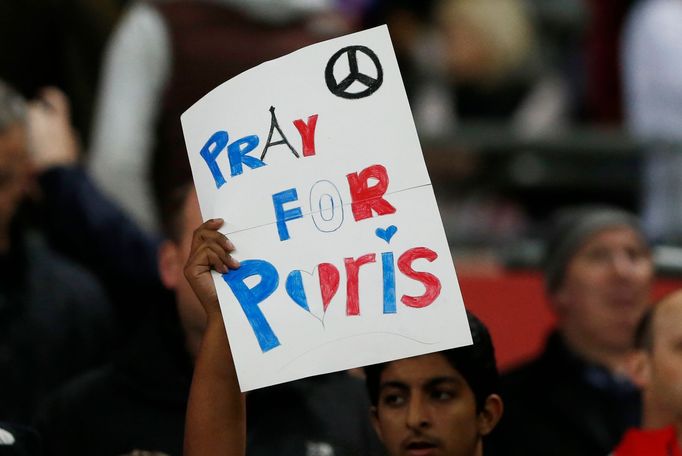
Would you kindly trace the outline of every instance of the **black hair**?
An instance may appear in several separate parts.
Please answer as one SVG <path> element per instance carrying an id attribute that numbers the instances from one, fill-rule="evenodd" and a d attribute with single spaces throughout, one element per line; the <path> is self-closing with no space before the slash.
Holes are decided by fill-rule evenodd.
<path id="1" fill-rule="evenodd" d="M 180 241 L 183 231 L 183 209 L 188 195 L 193 185 L 192 180 L 180 185 L 168 192 L 163 198 L 157 198 L 156 204 L 160 220 L 161 229 L 165 238 L 177 243 Z"/>
<path id="2" fill-rule="evenodd" d="M 472 345 L 446 350 L 440 352 L 465 380 L 474 393 L 478 413 L 482 410 L 489 395 L 499 393 L 499 375 L 496 365 L 494 349 L 490 335 L 487 328 L 475 315 L 467 311 L 467 315 L 473 341 Z M 366 384 L 371 404 L 376 407 L 378 403 L 381 375 L 390 362 L 366 366 L 365 368 Z"/>

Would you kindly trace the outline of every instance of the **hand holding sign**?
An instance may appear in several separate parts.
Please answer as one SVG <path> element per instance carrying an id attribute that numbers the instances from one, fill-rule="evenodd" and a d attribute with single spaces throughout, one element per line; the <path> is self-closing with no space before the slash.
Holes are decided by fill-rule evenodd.
<path id="1" fill-rule="evenodd" d="M 230 222 L 224 229 L 237 246 L 241 268 L 213 275 L 243 391 L 307 376 L 451 348 L 472 342 L 447 243 L 395 58 L 385 26 L 314 45 L 259 66 L 219 86 L 189 109 L 181 118 L 203 217 L 220 217 Z"/>
<path id="2" fill-rule="evenodd" d="M 217 231 L 223 224 L 223 219 L 212 219 L 205 222 L 195 230 L 192 240 L 190 256 L 184 270 L 184 274 L 193 290 L 198 297 L 206 313 L 209 318 L 220 313 L 219 301 L 210 271 L 213 269 L 222 273 L 227 273 L 229 269 L 235 269 L 240 266 L 239 262 L 230 255 L 234 248 L 233 244 L 222 234 Z"/>

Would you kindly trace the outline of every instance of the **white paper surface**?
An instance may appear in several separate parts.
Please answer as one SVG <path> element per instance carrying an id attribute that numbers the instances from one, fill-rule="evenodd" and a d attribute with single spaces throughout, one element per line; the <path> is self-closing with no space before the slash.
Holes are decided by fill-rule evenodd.
<path id="1" fill-rule="evenodd" d="M 182 122 L 188 153 L 204 219 L 219 217 L 227 221 L 222 230 L 238 247 L 234 254 L 254 275 L 237 279 L 239 270 L 224 276 L 213 274 L 242 391 L 301 378 L 471 344 L 471 338 L 455 272 L 387 28 L 383 26 L 316 44 L 260 65 L 218 86 L 183 114 Z M 272 107 L 280 130 L 274 129 L 270 143 L 286 139 L 289 144 L 270 144 L 262 163 L 258 162 L 267 144 L 273 118 Z M 319 269 L 323 271 L 328 309 L 323 309 Z M 350 278 L 358 257 L 368 261 L 357 268 L 357 281 Z M 378 172 L 377 178 L 363 179 L 366 168 Z M 356 282 L 359 300 L 348 302 Z M 239 145 L 253 148 L 242 157 L 237 149 Z M 354 68 L 370 77 L 354 78 Z M 417 298 L 408 305 L 403 302 L 404 295 Z M 276 202 L 272 196 L 281 193 L 289 196 Z M 229 281 L 243 293 L 237 297 Z M 309 148 L 304 157 L 304 135 Z M 395 304 L 389 295 L 394 288 Z M 298 119 L 303 133 L 294 124 Z M 258 294 L 267 290 L 267 298 Z"/>

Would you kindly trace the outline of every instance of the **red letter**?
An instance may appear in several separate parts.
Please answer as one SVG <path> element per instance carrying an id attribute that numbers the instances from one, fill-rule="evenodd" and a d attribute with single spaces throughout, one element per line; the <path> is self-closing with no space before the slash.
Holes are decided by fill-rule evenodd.
<path id="1" fill-rule="evenodd" d="M 387 189 L 389 181 L 388 175 L 385 167 L 377 164 L 364 169 L 359 173 L 352 173 L 347 175 L 352 201 L 351 205 L 354 218 L 357 221 L 372 217 L 372 209 L 379 215 L 383 215 L 395 213 L 396 209 L 382 197 Z M 379 180 L 373 187 L 368 187 L 368 181 L 371 177 Z"/>
<path id="2" fill-rule="evenodd" d="M 316 114 L 308 117 L 308 124 L 304 123 L 302 119 L 298 119 L 293 122 L 298 131 L 301 136 L 303 145 L 303 156 L 305 157 L 315 155 L 315 144 L 314 140 L 315 130 L 318 115 Z"/>
<path id="3" fill-rule="evenodd" d="M 425 287 L 425 291 L 422 296 L 416 297 L 405 295 L 401 296 L 401 302 L 407 306 L 417 308 L 422 308 L 428 306 L 439 296 L 441 288 L 441 283 L 437 277 L 427 272 L 417 272 L 412 268 L 412 264 L 415 259 L 423 258 L 431 262 L 438 257 L 437 253 L 425 247 L 416 247 L 407 251 L 400 256 L 397 263 L 400 271 L 407 276 L 422 283 Z"/>
<path id="4" fill-rule="evenodd" d="M 347 281 L 347 304 L 346 315 L 360 315 L 359 300 L 359 285 L 358 283 L 359 269 L 363 264 L 375 262 L 375 253 L 363 255 L 356 260 L 352 258 L 345 258 L 344 261 L 346 269 Z"/>
<path id="5" fill-rule="evenodd" d="M 326 312 L 331 300 L 338 290 L 339 280 L 339 273 L 337 268 L 333 264 L 327 263 L 322 263 L 318 265 L 319 280 L 324 312 Z"/>

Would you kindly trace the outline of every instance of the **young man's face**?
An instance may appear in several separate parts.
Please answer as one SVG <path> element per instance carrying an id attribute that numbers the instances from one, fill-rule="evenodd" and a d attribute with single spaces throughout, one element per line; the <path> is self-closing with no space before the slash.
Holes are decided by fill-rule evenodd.
<path id="1" fill-rule="evenodd" d="M 164 285 L 168 288 L 174 290 L 181 324 L 183 328 L 188 351 L 194 358 L 198 353 L 202 337 L 206 324 L 206 316 L 201 304 L 184 276 L 184 266 L 188 259 L 193 235 L 193 230 L 201 224 L 202 220 L 195 189 L 191 189 L 188 193 L 182 207 L 181 228 L 180 238 L 176 241 L 167 240 L 163 243 L 159 253 L 159 268 Z"/>
<path id="2" fill-rule="evenodd" d="M 499 413 L 491 420 L 487 413 L 477 414 L 474 394 L 465 380 L 450 364 L 442 354 L 436 353 L 390 362 L 381 373 L 378 402 L 373 414 L 374 427 L 390 455 L 425 456 L 472 456 L 482 454 L 481 437 L 491 431 L 499 418 Z"/>
<path id="3" fill-rule="evenodd" d="M 553 297 L 554 306 L 558 313 L 562 330 L 569 339 L 574 339 L 587 346 L 615 351 L 626 350 L 630 348 L 635 327 L 648 306 L 653 276 L 653 263 L 649 248 L 632 228 L 624 226 L 605 229 L 592 235 L 578 250 L 568 263 L 563 282 Z"/>

